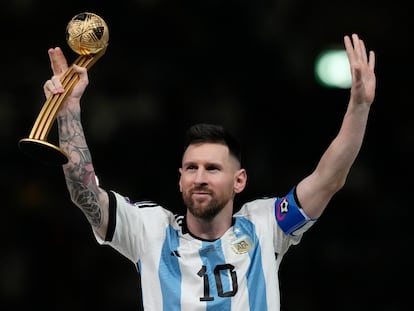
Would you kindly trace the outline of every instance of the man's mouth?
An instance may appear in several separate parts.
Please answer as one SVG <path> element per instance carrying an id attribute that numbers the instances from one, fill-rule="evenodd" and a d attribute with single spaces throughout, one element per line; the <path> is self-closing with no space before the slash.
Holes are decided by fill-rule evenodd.
<path id="1" fill-rule="evenodd" d="M 191 193 L 193 198 L 200 199 L 201 199 L 211 196 L 211 192 L 205 191 L 194 191 Z"/>

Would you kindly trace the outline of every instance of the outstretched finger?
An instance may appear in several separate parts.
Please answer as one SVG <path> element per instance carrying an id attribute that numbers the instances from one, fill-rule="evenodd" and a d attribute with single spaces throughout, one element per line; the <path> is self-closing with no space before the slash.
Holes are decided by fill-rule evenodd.
<path id="1" fill-rule="evenodd" d="M 354 48 L 352 44 L 351 39 L 347 34 L 344 38 L 344 43 L 346 50 L 347 55 L 349 60 L 349 63 L 352 64 L 354 62 L 355 56 Z"/>
<path id="2" fill-rule="evenodd" d="M 356 34 L 352 34 L 352 38 L 353 48 L 355 54 L 356 60 L 364 60 L 364 48 L 363 41 L 358 38 L 360 37 Z M 365 58 L 366 60 L 366 57 Z"/>
<path id="3" fill-rule="evenodd" d="M 369 54 L 369 66 L 373 71 L 375 67 L 375 55 L 374 51 L 370 51 Z"/>
<path id="4" fill-rule="evenodd" d="M 67 71 L 68 68 L 67 61 L 62 51 L 59 47 L 55 47 L 57 48 L 52 48 L 48 50 L 49 58 L 50 58 L 51 66 L 53 73 L 53 75 L 60 75 Z"/>
<path id="5" fill-rule="evenodd" d="M 368 57 L 364 41 L 363 40 L 359 40 L 360 42 L 360 52 L 362 59 L 365 62 L 363 63 L 368 63 Z"/>

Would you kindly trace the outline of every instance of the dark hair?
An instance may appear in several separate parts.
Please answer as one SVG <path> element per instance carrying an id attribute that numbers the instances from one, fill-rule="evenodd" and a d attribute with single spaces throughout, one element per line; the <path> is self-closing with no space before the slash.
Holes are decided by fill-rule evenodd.
<path id="1" fill-rule="evenodd" d="M 184 146 L 184 152 L 190 144 L 204 143 L 218 143 L 228 146 L 230 154 L 234 156 L 239 162 L 241 165 L 241 148 L 239 143 L 234 136 L 231 135 L 223 126 L 219 125 L 212 124 L 200 123 L 192 126 L 188 129 L 185 137 Z"/>

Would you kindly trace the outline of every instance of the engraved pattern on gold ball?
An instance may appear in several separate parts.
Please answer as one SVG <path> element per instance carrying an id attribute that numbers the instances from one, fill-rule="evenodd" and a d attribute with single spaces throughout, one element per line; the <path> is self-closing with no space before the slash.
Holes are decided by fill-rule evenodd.
<path id="1" fill-rule="evenodd" d="M 76 15 L 71 19 L 66 28 L 66 40 L 71 49 L 80 55 L 89 55 L 98 53 L 107 47 L 109 39 L 109 33 L 108 26 L 102 18 L 96 14 L 88 12 L 84 12 Z"/>

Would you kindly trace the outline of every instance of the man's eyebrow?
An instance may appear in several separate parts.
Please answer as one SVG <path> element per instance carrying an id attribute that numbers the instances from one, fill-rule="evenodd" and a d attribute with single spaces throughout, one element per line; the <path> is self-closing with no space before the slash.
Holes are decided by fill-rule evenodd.
<path id="1" fill-rule="evenodd" d="M 188 162 L 183 162 L 183 166 L 194 165 L 213 166 L 211 165 L 218 166 L 223 166 L 222 163 L 221 163 L 217 161 L 206 161 L 202 163 L 201 164 L 196 161 L 186 161 Z"/>

